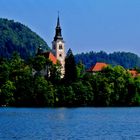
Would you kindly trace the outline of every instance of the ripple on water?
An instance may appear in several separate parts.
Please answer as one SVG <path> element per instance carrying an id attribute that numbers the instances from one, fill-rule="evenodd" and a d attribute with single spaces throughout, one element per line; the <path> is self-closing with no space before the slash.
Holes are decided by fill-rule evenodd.
<path id="1" fill-rule="evenodd" d="M 30 108 L 0 108 L 0 140 L 39 140 L 74 140 L 72 139 L 81 140 L 140 140 L 140 108 L 68 108 L 70 109 L 64 108 L 41 108 L 34 109 Z"/>

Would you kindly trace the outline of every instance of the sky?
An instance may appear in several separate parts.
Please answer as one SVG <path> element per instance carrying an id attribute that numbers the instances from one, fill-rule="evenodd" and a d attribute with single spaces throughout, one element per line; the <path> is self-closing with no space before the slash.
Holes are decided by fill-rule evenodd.
<path id="1" fill-rule="evenodd" d="M 70 47 L 74 54 L 85 52 L 93 51 L 95 52 L 104 51 L 108 53 L 111 53 L 115 51 L 122 51 L 135 53 L 140 56 L 140 0 L 0 0 L 0 18 L 6 18 L 11 19 L 19 22 L 29 27 L 30 28 L 44 39 L 50 47 L 55 33 L 56 22 L 59 10 L 60 22 L 62 30 L 62 35 L 66 44 L 65 46 L 67 51 Z"/>

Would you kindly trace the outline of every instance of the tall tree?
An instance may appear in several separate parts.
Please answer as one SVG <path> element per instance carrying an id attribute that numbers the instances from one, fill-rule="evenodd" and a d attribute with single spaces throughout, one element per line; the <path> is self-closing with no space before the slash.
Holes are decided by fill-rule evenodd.
<path id="1" fill-rule="evenodd" d="M 5 83 L 5 84 L 2 85 L 0 92 L 0 104 L 3 105 L 4 105 L 8 106 L 14 103 L 14 91 L 16 88 L 13 82 L 9 80 L 8 79 Z"/>
<path id="2" fill-rule="evenodd" d="M 45 69 L 46 65 L 46 58 L 45 57 L 41 55 L 37 55 L 36 57 L 35 55 L 35 59 L 34 57 L 32 64 L 33 62 L 33 68 L 38 72 L 36 73 L 40 73 L 41 70 Z"/>
<path id="3" fill-rule="evenodd" d="M 34 83 L 34 97 L 35 105 L 38 106 L 52 106 L 54 105 L 55 97 L 54 99 L 55 95 L 54 97 L 55 93 L 55 90 L 52 84 L 46 80 L 45 79 L 43 76 L 37 76 L 39 75 L 35 76 Z"/>
<path id="4" fill-rule="evenodd" d="M 76 67 L 77 69 L 77 77 L 79 78 L 83 78 L 83 77 L 85 73 L 85 66 L 82 62 L 81 60 L 77 65 Z"/>
<path id="5" fill-rule="evenodd" d="M 60 63 L 57 62 L 57 64 L 52 64 L 50 68 L 49 69 L 49 75 L 48 79 L 54 84 L 58 84 L 60 82 L 61 78 L 61 67 Z"/>
<path id="6" fill-rule="evenodd" d="M 77 77 L 77 72 L 76 63 L 74 57 L 74 56 L 71 49 L 69 49 L 67 53 L 67 55 L 65 61 L 65 74 L 64 79 L 65 77 L 66 82 L 71 82 L 76 81 Z"/>

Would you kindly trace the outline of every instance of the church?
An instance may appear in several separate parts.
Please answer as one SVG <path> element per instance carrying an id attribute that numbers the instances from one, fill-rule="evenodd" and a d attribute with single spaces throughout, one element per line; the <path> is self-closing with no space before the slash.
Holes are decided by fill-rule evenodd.
<path id="1" fill-rule="evenodd" d="M 61 32 L 61 28 L 60 24 L 59 15 L 58 15 L 56 28 L 55 29 L 55 34 L 54 38 L 52 42 L 52 49 L 51 51 L 43 52 L 39 50 L 41 49 L 38 49 L 38 53 L 36 54 L 40 54 L 42 55 L 46 58 L 52 61 L 53 64 L 56 64 L 57 62 L 58 61 L 61 65 L 61 76 L 63 79 L 65 72 L 65 56 L 66 58 L 65 49 L 65 43 L 62 36 Z M 45 74 L 46 72 L 46 70 L 44 70 L 40 73 Z"/>
<path id="2" fill-rule="evenodd" d="M 55 31 L 55 36 L 53 41 L 52 42 L 52 51 L 57 60 L 59 61 L 62 67 L 61 68 L 61 74 L 64 75 L 65 71 L 65 55 L 66 57 L 65 52 L 65 43 L 62 36 L 61 32 L 61 28 L 59 18 L 59 17 L 58 15 L 57 21 L 57 25 Z"/>

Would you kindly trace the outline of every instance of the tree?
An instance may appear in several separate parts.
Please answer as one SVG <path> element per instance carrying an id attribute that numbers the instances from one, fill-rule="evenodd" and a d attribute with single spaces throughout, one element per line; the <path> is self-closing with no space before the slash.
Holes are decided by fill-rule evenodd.
<path id="1" fill-rule="evenodd" d="M 54 105 L 55 97 L 56 92 L 53 86 L 50 82 L 46 81 L 44 77 L 42 76 L 35 76 L 34 83 L 34 97 L 35 105 L 38 106 L 52 106 Z"/>
<path id="2" fill-rule="evenodd" d="M 61 67 L 60 63 L 57 62 L 57 64 L 52 64 L 50 68 L 49 69 L 50 75 L 49 73 L 48 79 L 54 84 L 59 84 L 59 83 L 61 79 Z"/>
<path id="3" fill-rule="evenodd" d="M 34 83 L 33 83 L 34 81 L 32 72 L 31 68 L 27 65 L 24 65 L 26 66 L 22 69 L 21 69 L 19 74 L 18 77 L 16 84 L 16 90 L 14 94 L 15 100 L 16 100 L 15 103 L 16 106 L 33 106 L 33 102 L 34 90 Z"/>
<path id="4" fill-rule="evenodd" d="M 88 69 L 97 62 L 104 62 L 108 64 L 111 64 L 113 66 L 120 65 L 124 67 L 125 68 L 129 68 L 140 67 L 140 57 L 139 57 L 135 54 L 128 52 L 116 52 L 108 54 L 105 52 L 101 51 L 96 53 L 97 52 L 90 51 L 92 52 L 77 54 L 76 53 L 75 58 L 77 64 L 80 61 L 82 61 L 86 68 L 87 69 Z"/>
<path id="5" fill-rule="evenodd" d="M 56 104 L 58 106 L 74 106 L 75 104 L 75 94 L 71 85 L 67 86 L 63 85 L 59 85 L 58 87 L 57 85 L 57 96 L 58 100 Z"/>
<path id="6" fill-rule="evenodd" d="M 77 72 L 76 65 L 75 61 L 74 56 L 71 49 L 69 49 L 65 60 L 65 74 L 64 79 L 65 77 L 66 82 L 71 82 L 76 81 L 77 77 Z"/>
<path id="7" fill-rule="evenodd" d="M 33 91 L 32 89 L 33 85 L 32 87 L 33 77 L 32 70 L 30 66 L 26 64 L 24 60 L 22 59 L 21 58 L 17 53 L 14 53 L 12 57 L 8 62 L 8 67 L 9 67 L 7 72 L 8 74 L 8 80 L 10 80 L 12 82 L 16 89 L 15 89 L 13 93 L 13 98 L 14 96 L 15 101 L 13 105 L 18 106 L 27 106 L 31 105 L 32 102 L 31 98 Z"/>
<path id="8" fill-rule="evenodd" d="M 11 69 L 10 64 L 8 60 L 1 60 L 0 65 L 0 88 L 2 84 L 4 84 L 8 79 L 9 81 L 10 69 Z"/>
<path id="9" fill-rule="evenodd" d="M 135 89 L 135 93 L 134 91 L 133 96 L 131 100 L 133 100 L 131 102 L 133 106 L 139 106 L 140 104 L 140 77 L 139 76 L 135 78 L 134 79 L 135 85 L 134 83 Z"/>
<path id="10" fill-rule="evenodd" d="M 33 61 L 33 68 L 38 72 L 39 72 L 44 69 L 46 68 L 46 58 L 42 55 L 39 55 L 35 56 L 35 57 Z"/>
<path id="11" fill-rule="evenodd" d="M 86 81 L 83 83 L 80 81 L 76 82 L 75 81 L 72 85 L 73 90 L 75 94 L 76 99 L 75 104 L 75 105 L 79 106 L 83 106 L 84 104 L 84 106 L 88 105 L 92 105 L 91 104 L 93 101 L 94 97 L 92 88 L 89 82 Z"/>
<path id="12" fill-rule="evenodd" d="M 111 104 L 111 96 L 114 90 L 113 89 L 113 84 L 109 82 L 111 81 L 107 80 L 109 79 L 105 77 L 104 74 L 100 73 L 99 73 L 95 75 L 94 76 L 91 81 L 92 89 L 93 87 L 94 99 L 94 105 L 97 106 L 110 106 Z"/>
<path id="13" fill-rule="evenodd" d="M 85 68 L 84 64 L 80 61 L 76 66 L 77 72 L 77 77 L 79 78 L 83 78 L 83 77 L 85 73 Z"/>
<path id="14" fill-rule="evenodd" d="M 0 92 L 0 103 L 1 105 L 5 105 L 8 106 L 13 104 L 15 100 L 14 99 L 14 92 L 16 89 L 16 88 L 13 82 L 9 80 L 8 79 L 5 83 L 5 84 L 2 85 Z"/>

